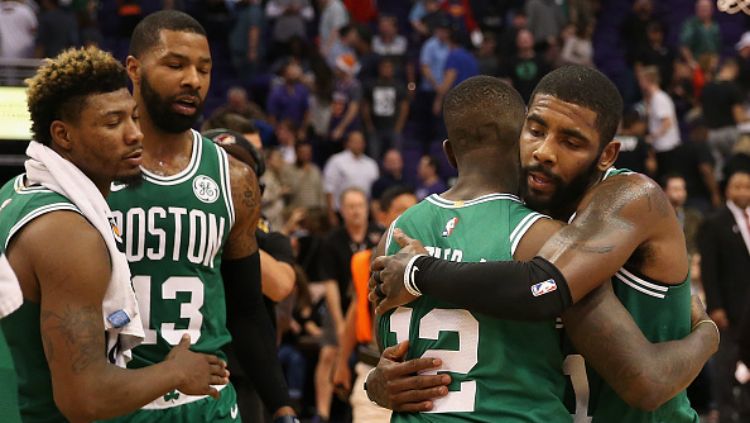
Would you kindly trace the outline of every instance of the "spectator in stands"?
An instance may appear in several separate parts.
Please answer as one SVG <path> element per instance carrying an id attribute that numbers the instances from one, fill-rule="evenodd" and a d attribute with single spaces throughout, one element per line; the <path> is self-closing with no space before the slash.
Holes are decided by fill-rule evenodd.
<path id="1" fill-rule="evenodd" d="M 687 205 L 697 209 L 705 214 L 722 205 L 720 191 L 715 175 L 714 161 L 709 149 L 707 140 L 708 128 L 700 120 L 693 123 L 689 133 L 689 142 L 681 144 L 675 151 L 675 161 L 676 165 L 672 173 L 679 174 L 685 179 L 688 193 Z"/>
<path id="2" fill-rule="evenodd" d="M 727 162 L 723 170 L 723 174 L 726 175 L 732 174 L 738 171 L 744 171 L 750 173 L 750 134 L 741 134 L 733 149 L 733 154 Z"/>
<path id="3" fill-rule="evenodd" d="M 370 402 L 364 389 L 364 383 L 369 372 L 377 363 L 380 355 L 376 338 L 373 332 L 374 312 L 368 299 L 368 282 L 370 275 L 370 265 L 374 250 L 370 249 L 354 253 L 351 260 L 352 282 L 354 297 L 347 310 L 345 326 L 340 342 L 333 379 L 334 387 L 341 397 L 348 397 L 352 410 L 352 423 L 378 423 L 388 421 L 392 412 Z M 386 229 L 399 216 L 410 207 L 417 203 L 415 195 L 409 188 L 395 186 L 386 191 L 380 203 L 384 213 L 383 222 Z M 353 384 L 349 360 L 356 347 L 357 362 L 354 367 L 356 378 Z"/>
<path id="4" fill-rule="evenodd" d="M 439 165 L 437 159 L 429 155 L 425 155 L 420 160 L 418 167 L 418 178 L 420 182 L 415 192 L 418 199 L 420 201 L 432 194 L 439 194 L 447 190 L 447 186 L 439 176 Z"/>
<path id="5" fill-rule="evenodd" d="M 639 84 L 643 94 L 648 122 L 648 134 L 647 139 L 655 150 L 658 167 L 658 175 L 664 175 L 674 171 L 676 164 L 673 152 L 681 143 L 675 108 L 673 101 L 659 86 L 659 72 L 656 67 L 651 66 L 640 69 L 638 75 Z"/>
<path id="6" fill-rule="evenodd" d="M 729 176 L 725 193 L 727 200 L 726 205 L 716 213 L 706 219 L 699 232 L 698 245 L 701 256 L 701 272 L 706 295 L 708 313 L 721 330 L 721 340 L 718 351 L 714 358 L 714 364 L 717 399 L 721 421 L 740 422 L 750 421 L 750 385 L 739 385 L 734 376 L 738 359 L 738 327 L 745 312 L 750 306 L 746 301 L 750 292 L 750 286 L 747 282 L 750 266 L 750 173 L 738 172 Z"/>
<path id="7" fill-rule="evenodd" d="M 528 0 L 525 5 L 525 9 L 528 20 L 528 27 L 533 35 L 533 39 L 535 43 L 541 43 L 545 42 L 549 44 L 555 43 L 558 36 L 562 31 L 566 23 L 566 18 L 562 9 L 559 4 L 554 0 Z"/>
<path id="8" fill-rule="evenodd" d="M 698 0 L 695 4 L 695 16 L 685 21 L 682 26 L 680 33 L 680 50 L 683 57 L 694 70 L 697 66 L 697 58 L 704 54 L 719 54 L 721 46 L 719 27 L 717 23 L 712 20 L 713 4 L 711 0 Z"/>
<path id="9" fill-rule="evenodd" d="M 593 32 L 593 24 L 590 22 L 582 21 L 571 27 L 572 33 L 565 36 L 561 56 L 561 61 L 565 64 L 575 64 L 589 66 L 593 66 L 593 47 L 591 39 Z"/>
<path id="10" fill-rule="evenodd" d="M 349 23 L 349 15 L 343 4 L 340 0 L 318 0 L 320 11 L 320 16 L 318 32 L 320 39 L 320 50 L 324 57 L 328 57 L 332 48 L 337 42 L 339 38 L 338 34 L 340 29 Z"/>
<path id="11" fill-rule="evenodd" d="M 317 412 L 321 421 L 328 421 L 333 390 L 331 375 L 344 325 L 343 310 L 347 310 L 352 299 L 351 286 L 351 260 L 354 253 L 375 247 L 380 239 L 380 229 L 373 225 L 368 224 L 367 194 L 358 188 L 351 187 L 340 193 L 341 214 L 343 221 L 343 225 L 331 231 L 324 241 L 320 256 L 320 277 L 325 286 L 327 312 L 323 327 L 323 342 L 315 375 Z"/>
<path id="12" fill-rule="evenodd" d="M 285 164 L 281 153 L 278 148 L 269 148 L 265 150 L 266 171 L 260 179 L 260 182 L 265 186 L 262 197 L 262 205 L 261 210 L 273 230 L 279 230 L 283 227 L 284 221 L 283 214 L 286 204 L 285 198 L 290 192 L 290 190 L 285 172 Z"/>
<path id="13" fill-rule="evenodd" d="M 686 181 L 682 176 L 675 174 L 669 174 L 662 178 L 661 185 L 669 201 L 676 213 L 684 234 L 689 255 L 691 256 L 697 252 L 697 234 L 702 221 L 702 214 L 697 210 L 693 208 L 685 206 L 687 195 Z"/>
<path id="14" fill-rule="evenodd" d="M 278 145 L 278 149 L 280 152 L 284 163 L 288 165 L 293 165 L 296 161 L 296 155 L 297 133 L 296 127 L 292 121 L 288 119 L 284 119 L 276 125 L 275 134 Z"/>
<path id="15" fill-rule="evenodd" d="M 647 37 L 648 43 L 636 54 L 635 63 L 637 68 L 645 66 L 655 66 L 659 69 L 660 85 L 664 90 L 671 85 L 675 55 L 671 48 L 665 44 L 663 25 L 657 21 L 651 21 L 646 28 Z"/>
<path id="16" fill-rule="evenodd" d="M 314 10 L 309 0 L 269 0 L 266 5 L 265 13 L 267 18 L 272 21 L 271 26 L 271 40 L 277 56 L 281 55 L 288 54 L 289 46 L 290 41 L 294 38 L 305 39 L 307 34 L 306 27 L 307 23 L 312 21 L 314 17 Z"/>
<path id="17" fill-rule="evenodd" d="M 421 76 L 421 83 L 415 99 L 415 117 L 421 124 L 419 130 L 420 138 L 426 149 L 435 141 L 444 138 L 445 132 L 441 116 L 434 115 L 432 108 L 437 94 L 437 90 L 442 82 L 444 66 L 449 53 L 450 23 L 444 16 L 435 29 L 433 34 L 422 46 L 419 61 Z"/>
<path id="18" fill-rule="evenodd" d="M 395 16 L 385 15 L 381 15 L 378 19 L 378 33 L 373 37 L 372 44 L 373 52 L 378 55 L 398 58 L 400 62 L 406 54 L 408 46 L 407 38 L 398 33 L 398 21 Z"/>
<path id="19" fill-rule="evenodd" d="M 510 25 L 507 26 L 502 33 L 498 43 L 498 50 L 501 60 L 506 61 L 508 57 L 516 56 L 517 52 L 517 40 L 518 32 L 523 29 L 528 29 L 528 20 L 522 8 L 514 11 Z"/>
<path id="20" fill-rule="evenodd" d="M 265 23 L 264 15 L 261 0 L 245 0 L 237 12 L 237 19 L 229 35 L 228 40 L 232 64 L 239 77 L 244 80 L 248 79 L 251 75 L 259 69 L 265 53 L 262 39 Z"/>
<path id="21" fill-rule="evenodd" d="M 395 69 L 393 61 L 388 57 L 381 59 L 379 66 L 379 78 L 366 86 L 362 106 L 362 115 L 364 126 L 368 136 L 368 154 L 376 160 L 381 157 L 382 153 L 392 147 L 401 148 L 400 140 L 409 112 L 408 94 L 405 84 L 395 77 Z"/>
<path id="22" fill-rule="evenodd" d="M 468 44 L 473 41 L 477 37 L 481 37 L 481 33 L 479 30 L 475 20 L 470 0 L 440 0 L 440 8 L 449 20 L 452 31 L 456 34 L 461 44 Z"/>
<path id="23" fill-rule="evenodd" d="M 742 90 L 743 98 L 747 99 L 750 94 L 750 31 L 746 31 L 742 36 L 739 42 L 735 46 L 737 53 L 736 57 L 739 68 L 739 75 L 737 80 L 740 85 Z"/>
<path id="24" fill-rule="evenodd" d="M 316 208 L 323 209 L 327 208 L 327 201 L 323 187 L 323 183 L 321 171 L 313 162 L 313 151 L 311 143 L 301 142 L 296 145 L 296 162 L 294 166 L 289 169 L 289 178 L 291 189 L 290 205 L 294 207 L 300 207 L 308 209 Z"/>
<path id="25" fill-rule="evenodd" d="M 438 0 L 419 0 L 414 3 L 409 15 L 409 20 L 415 34 L 417 34 L 419 43 L 433 35 L 435 31 L 444 19 L 444 15 L 440 9 L 440 4 Z"/>
<path id="26" fill-rule="evenodd" d="M 41 7 L 42 9 L 39 15 L 39 22 L 36 43 L 36 51 L 37 57 L 44 58 L 54 57 L 65 49 L 79 45 L 78 25 L 74 14 L 71 12 L 60 7 L 58 0 L 41 0 Z"/>
<path id="27" fill-rule="evenodd" d="M 370 82 L 378 77 L 378 65 L 381 57 L 372 50 L 372 34 L 368 27 L 360 24 L 353 27 L 350 31 L 353 31 L 354 35 L 352 39 L 351 45 L 361 67 L 357 77 L 363 84 Z"/>
<path id="28" fill-rule="evenodd" d="M 549 67 L 542 57 L 538 56 L 534 48 L 534 41 L 532 33 L 526 29 L 522 29 L 517 32 L 516 43 L 516 55 L 510 57 L 504 64 L 501 72 L 501 76 L 511 81 L 512 85 L 521 95 L 526 103 L 530 100 L 530 96 L 537 84 L 545 74 L 549 71 Z"/>
<path id="29" fill-rule="evenodd" d="M 731 58 L 725 60 L 715 78 L 704 86 L 701 97 L 701 103 L 705 122 L 709 129 L 708 136 L 708 143 L 715 161 L 718 181 L 722 179 L 722 172 L 724 165 L 732 153 L 733 148 L 739 136 L 737 125 L 748 120 L 743 104 L 743 99 L 740 87 L 736 82 L 739 68 L 737 62 Z"/>
<path id="30" fill-rule="evenodd" d="M 34 57 L 35 34 L 37 30 L 38 23 L 36 15 L 31 7 L 19 0 L 3 0 L 0 3 L 0 58 L 30 58 Z"/>
<path id="31" fill-rule="evenodd" d="M 313 136 L 318 146 L 316 153 L 316 161 L 320 164 L 324 164 L 326 159 L 330 155 L 323 151 L 328 142 L 328 135 L 330 131 L 330 125 L 332 109 L 332 100 L 334 88 L 334 75 L 332 69 L 329 68 L 323 56 L 316 52 L 311 56 L 310 63 L 310 68 L 313 75 L 313 82 L 311 88 L 312 94 L 309 99 L 310 121 Z"/>
<path id="32" fill-rule="evenodd" d="M 322 157 L 323 162 L 342 149 L 342 142 L 352 130 L 360 130 L 360 111 L 362 95 L 362 86 L 355 76 L 359 70 L 360 66 L 353 55 L 347 53 L 340 56 L 336 61 L 335 74 L 328 126 L 328 133 L 325 142 L 320 145 L 319 153 Z"/>
<path id="33" fill-rule="evenodd" d="M 625 168 L 654 177 L 656 173 L 657 167 L 655 155 L 652 147 L 646 142 L 645 138 L 647 127 L 646 122 L 636 110 L 632 109 L 624 113 L 621 125 L 615 139 L 620 142 L 620 152 L 617 160 L 615 166 L 619 168 Z"/>
<path id="34" fill-rule="evenodd" d="M 626 52 L 626 60 L 628 64 L 634 64 L 648 47 L 649 43 L 648 29 L 649 25 L 657 21 L 653 15 L 653 4 L 651 0 L 634 0 L 631 12 L 625 19 L 622 27 L 621 36 Z"/>
<path id="35" fill-rule="evenodd" d="M 358 131 L 352 131 L 347 138 L 345 150 L 331 157 L 324 169 L 324 188 L 326 193 L 331 223 L 337 222 L 335 214 L 340 205 L 338 201 L 341 195 L 347 188 L 355 187 L 361 190 L 369 198 L 370 188 L 374 181 L 378 179 L 379 173 L 377 162 L 365 155 L 366 142 L 362 133 Z"/>
<path id="36" fill-rule="evenodd" d="M 442 80 L 436 91 L 436 97 L 433 103 L 432 110 L 434 115 L 438 116 L 442 114 L 442 105 L 444 97 L 451 88 L 471 77 L 479 74 L 479 66 L 475 57 L 461 45 L 460 35 L 457 31 L 452 30 L 448 40 L 449 52 L 444 67 Z"/>
<path id="37" fill-rule="evenodd" d="M 402 156 L 400 151 L 396 149 L 390 149 L 384 154 L 382 162 L 382 171 L 379 178 L 373 183 L 371 190 L 371 197 L 376 200 L 380 198 L 383 193 L 389 188 L 395 186 L 404 185 L 403 170 L 404 165 Z"/>
<path id="38" fill-rule="evenodd" d="M 493 33 L 485 33 L 481 44 L 476 54 L 480 74 L 484 75 L 497 76 L 500 70 L 500 62 L 497 53 L 497 44 L 495 36 Z"/>
<path id="39" fill-rule="evenodd" d="M 268 118 L 271 124 L 275 125 L 282 120 L 289 120 L 298 130 L 297 137 L 300 139 L 306 139 L 306 130 L 309 124 L 310 117 L 309 110 L 309 90 L 301 81 L 302 73 L 302 69 L 296 61 L 290 60 L 282 69 L 281 73 L 283 79 L 283 83 L 273 87 L 268 97 L 267 106 Z"/>
<path id="40" fill-rule="evenodd" d="M 255 103 L 248 99 L 247 91 L 243 88 L 238 86 L 235 86 L 228 89 L 227 94 L 227 103 L 215 110 L 212 116 L 217 116 L 229 113 L 237 114 L 251 121 L 251 122 L 259 119 L 266 120 L 266 117 L 262 109 Z"/>

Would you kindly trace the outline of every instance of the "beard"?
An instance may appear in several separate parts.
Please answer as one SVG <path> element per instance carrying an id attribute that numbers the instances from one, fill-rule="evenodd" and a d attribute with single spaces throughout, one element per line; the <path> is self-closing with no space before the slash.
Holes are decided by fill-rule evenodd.
<path id="1" fill-rule="evenodd" d="M 142 172 L 138 172 L 138 173 L 130 175 L 124 176 L 118 176 L 114 178 L 113 183 L 127 185 L 134 188 L 140 186 L 143 181 L 143 176 Z"/>
<path id="2" fill-rule="evenodd" d="M 592 184 L 597 180 L 599 176 L 597 168 L 598 158 L 585 169 L 573 178 L 570 182 L 566 183 L 557 175 L 553 174 L 545 167 L 541 165 L 536 165 L 522 168 L 520 186 L 526 205 L 534 210 L 547 212 L 557 218 L 561 218 L 559 214 L 570 211 L 574 211 L 582 198 Z M 530 191 L 528 184 L 528 176 L 530 172 L 540 173 L 551 180 L 555 187 L 554 192 L 547 198 L 539 198 L 534 196 Z"/>
<path id="3" fill-rule="evenodd" d="M 197 90 L 180 93 L 180 94 L 166 99 L 160 96 L 153 88 L 144 74 L 141 81 L 141 94 L 144 100 L 149 116 L 156 127 L 167 133 L 182 133 L 192 128 L 197 121 L 202 111 L 204 105 L 203 101 L 195 105 L 196 111 L 190 115 L 179 114 L 170 107 L 176 101 L 178 97 L 184 95 L 191 95 L 200 100 L 200 94 Z"/>

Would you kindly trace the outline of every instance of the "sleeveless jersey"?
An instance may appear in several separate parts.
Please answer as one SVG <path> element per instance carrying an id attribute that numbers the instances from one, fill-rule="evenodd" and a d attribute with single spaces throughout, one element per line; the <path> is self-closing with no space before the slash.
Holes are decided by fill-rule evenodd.
<path id="1" fill-rule="evenodd" d="M 443 360 L 442 371 L 447 371 L 452 377 L 449 395 L 434 401 L 435 407 L 430 413 L 393 413 L 393 422 L 534 422 L 545 423 L 571 421 L 570 416 L 562 401 L 566 385 L 562 369 L 561 335 L 554 320 L 542 322 L 522 322 L 504 321 L 464 310 L 425 295 L 411 303 L 379 317 L 378 329 L 381 345 L 390 346 L 408 339 L 410 343 L 408 359 L 420 357 L 437 357 Z M 531 225 L 544 216 L 527 209 L 516 196 L 504 194 L 490 194 L 470 201 L 452 202 L 434 194 L 407 211 L 390 227 L 387 237 L 387 253 L 394 254 L 400 248 L 391 239 L 394 228 L 400 228 L 408 235 L 423 242 L 431 255 L 443 259 L 469 262 L 511 260 L 517 245 Z"/>
<path id="2" fill-rule="evenodd" d="M 660 342 L 681 339 L 691 332 L 691 296 L 689 275 L 684 282 L 678 285 L 667 285 L 647 278 L 623 267 L 612 278 L 614 292 L 647 338 L 652 342 Z M 571 364 L 569 370 L 578 402 L 585 405 L 587 391 L 591 390 L 588 403 L 589 417 L 579 411 L 576 417 L 575 423 L 581 422 L 606 423 L 610 422 L 629 423 L 697 423 L 699 419 L 698 415 L 691 407 L 685 391 L 680 392 L 677 396 L 652 412 L 642 411 L 629 406 L 616 393 L 590 366 L 585 365 L 580 355 L 571 355 L 566 358 L 566 364 Z M 617 175 L 635 173 L 626 169 L 611 168 L 604 174 L 604 179 Z"/>
<path id="3" fill-rule="evenodd" d="M 24 422 L 55 422 L 66 421 L 54 403 L 50 372 L 43 349 L 40 330 L 40 305 L 24 299 L 20 308 L 0 321 L 0 325 L 12 354 L 18 385 L 18 404 Z M 0 242 L 5 250 L 14 235 L 27 224 L 36 218 L 50 212 L 64 210 L 81 213 L 66 197 L 40 186 L 24 187 L 24 175 L 20 175 L 7 183 L 0 189 Z"/>
<path id="4" fill-rule="evenodd" d="M 228 159 L 223 149 L 194 131 L 191 159 L 187 167 L 177 174 L 165 177 L 143 170 L 142 183 L 133 185 L 113 185 L 108 200 L 123 240 L 120 244 L 127 257 L 144 327 L 145 338 L 142 344 L 133 350 L 133 358 L 127 367 L 138 368 L 163 361 L 173 346 L 179 343 L 182 334 L 190 334 L 192 350 L 224 357 L 221 348 L 232 340 L 226 326 L 226 312 L 223 281 L 220 272 L 222 251 L 234 221 L 234 209 L 230 193 Z"/>

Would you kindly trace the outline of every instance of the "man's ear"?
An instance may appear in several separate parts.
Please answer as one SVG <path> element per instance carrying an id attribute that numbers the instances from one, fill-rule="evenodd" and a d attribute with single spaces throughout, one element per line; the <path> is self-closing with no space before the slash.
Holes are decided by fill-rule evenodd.
<path id="1" fill-rule="evenodd" d="M 443 142 L 443 150 L 449 162 L 452 167 L 457 169 L 457 163 L 454 152 L 453 153 L 452 145 L 449 139 L 445 139 Z"/>
<path id="2" fill-rule="evenodd" d="M 49 147 L 56 147 L 64 151 L 68 151 L 72 148 L 72 144 L 68 125 L 63 122 L 59 120 L 56 120 L 51 123 L 50 128 L 50 132 L 52 139 L 52 144 L 54 145 Z"/>
<path id="3" fill-rule="evenodd" d="M 133 83 L 134 87 L 140 85 L 140 69 L 141 65 L 139 60 L 130 54 L 126 59 L 125 66 L 127 72 L 129 77 Z"/>
<path id="4" fill-rule="evenodd" d="M 605 171 L 612 166 L 616 161 L 619 155 L 621 144 L 618 140 L 612 140 L 605 146 L 600 157 L 597 167 L 599 171 Z"/>

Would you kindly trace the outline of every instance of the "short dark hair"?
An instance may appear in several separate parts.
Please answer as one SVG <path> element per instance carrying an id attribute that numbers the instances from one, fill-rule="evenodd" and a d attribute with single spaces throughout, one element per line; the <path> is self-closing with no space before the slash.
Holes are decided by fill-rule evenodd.
<path id="1" fill-rule="evenodd" d="M 437 159 L 434 156 L 430 155 L 425 155 L 421 158 L 427 160 L 427 164 L 437 173 L 439 173 L 439 163 Z"/>
<path id="2" fill-rule="evenodd" d="M 478 147 L 499 143 L 503 145 L 518 145 L 519 139 L 525 116 L 525 106 L 523 100 L 517 91 L 497 78 L 488 76 L 474 76 L 462 82 L 448 92 L 445 98 L 443 106 L 443 113 L 449 139 L 454 148 L 456 154 Z"/>
<path id="3" fill-rule="evenodd" d="M 670 180 L 679 178 L 685 181 L 685 180 L 684 176 L 678 173 L 671 172 L 667 174 L 666 174 L 660 178 L 660 184 L 662 188 L 662 189 L 666 190 L 667 187 Z"/>
<path id="4" fill-rule="evenodd" d="M 254 134 L 259 132 L 252 121 L 239 114 L 230 112 L 223 112 L 210 117 L 201 127 L 202 131 L 220 128 L 224 128 L 244 134 Z"/>
<path id="5" fill-rule="evenodd" d="M 50 127 L 53 121 L 60 119 L 77 120 L 85 104 L 86 96 L 117 91 L 128 87 L 128 77 L 123 65 L 109 53 L 94 47 L 71 49 L 64 51 L 54 58 L 45 61 L 33 77 L 27 80 L 27 102 L 32 122 L 31 129 L 35 140 L 49 146 L 52 141 Z"/>
<path id="6" fill-rule="evenodd" d="M 535 96 L 539 94 L 549 94 L 560 100 L 590 109 L 596 114 L 595 124 L 600 137 L 600 150 L 613 139 L 622 116 L 623 108 L 623 100 L 617 88 L 604 74 L 592 68 L 579 65 L 569 65 L 557 69 L 549 73 L 541 79 L 530 98 L 530 107 L 534 100 Z"/>
<path id="7" fill-rule="evenodd" d="M 399 197 L 403 195 L 410 195 L 415 196 L 415 192 L 411 187 L 404 185 L 395 185 L 385 190 L 381 195 L 379 199 L 380 209 L 385 212 L 390 208 L 394 200 Z"/>
<path id="8" fill-rule="evenodd" d="M 631 108 L 624 113 L 622 119 L 622 124 L 623 128 L 630 128 L 634 125 L 638 123 L 645 121 L 637 109 Z"/>
<path id="9" fill-rule="evenodd" d="M 161 30 L 165 30 L 194 33 L 205 36 L 207 35 L 205 30 L 199 22 L 189 15 L 183 12 L 172 10 L 165 10 L 156 12 L 147 16 L 136 25 L 131 37 L 129 54 L 137 58 L 150 49 L 159 42 Z"/>

